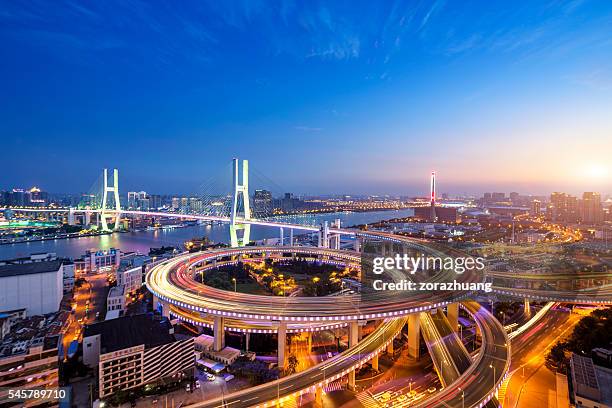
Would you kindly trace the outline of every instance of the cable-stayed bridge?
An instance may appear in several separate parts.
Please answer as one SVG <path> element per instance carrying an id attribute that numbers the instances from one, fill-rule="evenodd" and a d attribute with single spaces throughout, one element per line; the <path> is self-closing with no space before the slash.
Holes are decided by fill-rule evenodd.
<path id="1" fill-rule="evenodd" d="M 233 247 L 244 246 L 250 241 L 250 225 L 278 228 L 282 242 L 288 241 L 289 245 L 293 245 L 293 230 L 319 233 L 319 246 L 339 245 L 338 235 L 355 235 L 355 231 L 342 230 L 337 222 L 333 227 L 324 222 L 322 226 L 282 222 L 271 219 L 273 195 L 281 195 L 282 189 L 263 174 L 249 169 L 249 161 L 233 159 L 231 165 L 225 167 L 221 173 L 211 176 L 194 194 L 173 200 L 172 207 L 168 209 L 134 209 L 127 203 L 121 203 L 119 173 L 118 169 L 105 169 L 91 187 L 83 202 L 76 207 L 64 208 L 12 208 L 4 210 L 19 212 L 44 213 L 42 212 L 67 213 L 67 224 L 75 225 L 77 217 L 82 217 L 83 225 L 89 225 L 92 219 L 102 231 L 119 230 L 121 216 L 148 216 L 230 223 L 230 241 Z M 253 178 L 255 185 L 265 187 L 253 190 Z"/>

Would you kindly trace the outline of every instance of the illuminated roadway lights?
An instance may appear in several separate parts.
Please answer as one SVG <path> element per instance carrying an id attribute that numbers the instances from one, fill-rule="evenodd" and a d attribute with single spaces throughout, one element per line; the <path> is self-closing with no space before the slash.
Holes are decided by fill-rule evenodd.
<path id="1" fill-rule="evenodd" d="M 311 316 L 307 317 L 259 315 L 222 311 L 203 310 L 214 315 L 254 319 L 283 320 L 294 322 L 337 321 L 354 321 L 357 316 L 338 315 L 334 316 Z M 218 257 L 235 255 L 239 253 L 260 253 L 265 252 L 267 256 L 274 251 L 278 253 L 304 250 L 311 254 L 333 254 L 337 256 L 343 252 L 326 249 L 308 248 L 281 248 L 275 247 L 267 248 L 243 248 L 235 250 L 218 250 L 208 254 L 209 259 Z M 410 313 L 416 313 L 428 310 L 433 307 L 440 307 L 450 302 L 440 302 L 436 304 L 389 312 L 360 315 L 358 320 L 367 319 L 375 319 L 382 320 L 386 317 L 398 317 Z M 345 375 L 352 370 L 361 365 L 376 353 L 363 353 L 359 352 L 359 360 L 351 362 L 349 367 L 340 366 L 341 371 L 329 376 L 326 380 L 317 382 L 319 387 L 335 380 Z M 186 255 L 181 258 L 165 262 L 156 269 L 151 270 L 147 276 L 147 285 L 151 290 L 151 273 L 165 268 L 167 272 L 177 265 L 181 265 L 186 260 L 193 263 L 205 261 L 201 255 Z M 168 299 L 165 295 L 160 296 L 153 291 L 160 298 L 187 308 L 199 310 L 206 309 L 199 306 L 194 308 L 182 301 Z M 384 344 L 376 344 L 377 352 L 390 343 L 397 333 L 395 332 L 385 338 Z M 352 353 L 356 353 L 362 343 L 371 344 L 372 341 L 379 341 L 376 337 L 370 338 L 371 334 L 354 349 L 350 349 Z M 488 331 L 483 330 L 481 320 L 484 316 L 480 316 L 477 320 L 483 334 L 485 345 L 488 340 Z M 332 359 L 327 361 L 330 373 L 334 370 L 330 365 L 340 361 Z M 398 327 L 398 332 L 405 323 L 406 318 L 402 318 L 402 322 Z M 479 354 L 481 360 L 484 353 L 482 348 Z M 489 322 L 486 324 L 500 324 L 497 322 Z M 187 270 L 187 266 L 183 266 L 183 271 Z M 298 393 L 303 393 L 305 389 L 301 389 Z M 394 319 L 384 321 L 394 322 Z M 503 335 L 506 334 L 501 327 Z M 500 369 L 500 375 L 504 371 Z"/>
<path id="2" fill-rule="evenodd" d="M 612 300 L 608 298 L 604 299 L 600 299 L 595 297 L 590 298 L 572 297 L 563 297 L 552 291 L 550 295 L 539 295 L 529 291 L 512 290 L 504 289 L 500 289 L 497 287 L 492 287 L 492 292 L 513 297 L 522 297 L 536 300 L 547 301 L 552 301 L 564 303 L 593 304 L 601 304 L 608 305 L 612 304 Z M 612 294 L 606 295 L 612 298 Z M 576 294 L 578 295 L 581 293 L 577 291 Z M 597 291 L 596 287 L 594 290 Z"/>
<path id="3" fill-rule="evenodd" d="M 159 274 L 164 272 L 167 277 L 172 267 L 196 257 L 192 255 L 187 255 L 182 257 L 178 257 L 152 268 L 147 275 L 146 282 L 148 289 L 160 299 L 168 303 L 187 309 L 223 317 L 228 317 L 240 319 L 273 320 L 292 322 L 316 322 L 333 321 L 342 322 L 354 320 L 373 319 L 382 319 L 390 317 L 398 317 L 445 306 L 458 300 L 458 298 L 429 305 L 376 313 L 357 313 L 354 309 L 341 311 L 336 315 L 316 315 L 319 311 L 309 311 L 310 316 L 289 316 L 281 314 L 245 313 L 210 308 L 192 304 L 195 301 L 199 301 L 194 293 L 186 293 L 192 300 L 188 302 L 175 299 L 157 290 Z M 281 253 L 295 251 L 299 253 L 305 252 L 310 254 L 319 253 L 323 255 L 332 255 L 336 256 L 343 255 L 341 251 L 303 247 L 290 248 L 268 247 L 255 247 L 232 250 L 222 250 L 212 254 L 217 257 L 235 255 L 242 253 L 268 253 L 277 252 Z M 175 295 L 183 293 L 180 288 L 169 290 Z M 252 305 L 245 304 L 245 310 L 252 309 Z M 286 299 L 295 299 L 297 303 L 300 298 L 283 298 Z M 250 295 L 256 300 L 259 296 Z M 197 262 L 201 262 L 205 259 L 198 259 Z M 224 291 L 215 290 L 222 294 Z M 170 289 L 166 288 L 166 292 Z"/>
<path id="4" fill-rule="evenodd" d="M 310 327 L 299 327 L 291 329 L 287 329 L 287 333 L 313 333 L 321 331 L 337 329 L 346 327 L 349 324 L 344 322 L 342 323 L 322 326 L 318 326 L 314 328 Z M 278 333 L 276 329 L 240 328 L 225 324 L 224 328 L 228 331 L 243 333 L 270 334 Z M 179 320 L 198 326 L 210 328 L 213 328 L 213 324 L 208 323 L 186 317 L 172 310 L 169 314 Z"/>
<path id="5" fill-rule="evenodd" d="M 506 350 L 506 357 L 503 370 L 497 373 L 501 376 L 496 382 L 495 386 L 491 389 L 476 402 L 472 406 L 481 408 L 489 402 L 495 395 L 508 375 L 511 354 L 510 343 L 503 327 L 488 311 L 484 310 L 481 306 L 475 310 L 470 310 L 469 306 L 474 307 L 475 302 L 469 302 L 465 303 L 461 303 L 460 307 L 473 317 L 483 337 L 483 343 L 475 357 L 471 366 L 455 381 L 447 386 L 433 397 L 425 399 L 414 405 L 414 408 L 420 408 L 431 407 L 432 403 L 431 399 L 435 398 L 439 404 L 448 404 L 448 397 L 453 398 L 458 395 L 454 393 L 457 385 L 466 383 L 468 379 L 474 379 L 479 374 L 476 371 L 480 366 L 489 371 L 489 361 L 493 361 L 500 358 L 486 353 L 486 347 L 493 344 L 496 351 L 500 347 Z M 488 339 L 489 333 L 483 329 L 488 326 L 496 329 L 498 333 L 504 338 L 504 345 L 502 346 L 495 343 L 493 339 Z M 472 382 L 465 387 L 461 385 L 461 388 L 466 391 L 472 386 Z M 473 391 L 464 393 L 467 395 L 471 395 L 475 392 Z M 483 360 L 485 356 L 489 357 L 488 361 Z"/>

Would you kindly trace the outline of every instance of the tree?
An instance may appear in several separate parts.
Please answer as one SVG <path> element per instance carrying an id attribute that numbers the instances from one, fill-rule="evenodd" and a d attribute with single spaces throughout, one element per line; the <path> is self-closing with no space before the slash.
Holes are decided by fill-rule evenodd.
<path id="1" fill-rule="evenodd" d="M 297 358 L 294 354 L 292 354 L 288 357 L 287 366 L 287 373 L 290 375 L 295 373 L 299 362 Z"/>

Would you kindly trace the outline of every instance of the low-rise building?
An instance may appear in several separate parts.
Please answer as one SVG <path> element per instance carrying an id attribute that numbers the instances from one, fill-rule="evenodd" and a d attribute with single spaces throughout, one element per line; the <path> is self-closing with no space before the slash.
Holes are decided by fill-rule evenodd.
<path id="1" fill-rule="evenodd" d="M 59 360 L 58 352 L 61 341 L 60 331 L 63 324 L 61 318 L 62 312 L 43 316 L 33 316 L 29 318 L 14 320 L 9 332 L 3 339 L 0 349 L 0 406 L 7 402 L 6 399 L 9 389 L 21 388 L 25 389 L 34 388 L 55 388 L 59 386 L 58 381 Z M 30 406 L 37 405 L 34 400 Z"/>
<path id="2" fill-rule="evenodd" d="M 121 285 L 125 287 L 127 293 L 131 293 L 136 291 L 142 287 L 143 281 L 143 266 L 138 266 L 124 269 L 122 265 L 116 272 L 116 279 L 117 285 Z"/>
<path id="3" fill-rule="evenodd" d="M 612 351 L 611 349 L 601 348 L 596 348 L 592 350 L 592 356 L 595 362 L 598 362 L 609 367 L 612 366 Z"/>
<path id="4" fill-rule="evenodd" d="M 75 266 L 73 261 L 67 260 L 62 260 L 63 276 L 63 293 L 67 293 L 71 292 L 74 288 L 75 280 Z"/>
<path id="5" fill-rule="evenodd" d="M 16 263 L 0 265 L 0 311 L 7 310 L 26 309 L 28 315 L 41 315 L 58 311 L 63 295 L 63 269 L 61 260 L 47 260 L 27 263 Z"/>
<path id="6" fill-rule="evenodd" d="M 82 258 L 74 260 L 75 267 L 75 271 L 78 276 L 91 273 L 96 273 L 109 272 L 115 270 L 119 267 L 121 258 L 121 253 L 120 249 L 110 248 L 107 250 L 88 250 Z"/>
<path id="7" fill-rule="evenodd" d="M 0 266 L 13 265 L 20 265 L 44 262 L 57 261 L 57 260 L 61 261 L 62 266 L 63 288 L 63 293 L 68 293 L 73 290 L 75 278 L 75 268 L 72 260 L 64 258 L 59 258 L 54 252 L 44 252 L 42 253 L 34 253 L 29 256 L 4 260 L 0 260 Z"/>
<path id="8" fill-rule="evenodd" d="M 5 336 L 9 334 L 11 328 L 16 321 L 26 318 L 26 309 L 19 309 L 13 310 L 0 312 L 0 340 L 3 340 Z"/>
<path id="9" fill-rule="evenodd" d="M 573 395 L 575 404 L 577 408 L 612 408 L 612 371 L 602 367 L 600 368 L 595 366 L 591 358 L 581 356 L 574 353 L 571 357 L 570 362 Z"/>
<path id="10" fill-rule="evenodd" d="M 225 347 L 219 351 L 214 351 L 214 337 L 206 334 L 202 334 L 194 339 L 194 348 L 196 352 L 196 357 L 199 359 L 203 359 L 206 357 L 210 359 L 224 364 L 225 365 L 230 365 L 236 361 L 241 354 L 240 350 L 230 347 Z"/>
<path id="11" fill-rule="evenodd" d="M 120 285 L 115 287 L 110 288 L 109 292 L 107 296 L 107 319 L 109 316 L 118 317 L 125 311 L 126 299 L 126 293 L 124 285 Z"/>
<path id="12" fill-rule="evenodd" d="M 100 398 L 105 398 L 120 390 L 127 390 L 165 379 L 181 373 L 191 376 L 195 365 L 194 339 L 177 340 L 172 327 L 167 319 L 150 314 L 142 314 L 122 317 L 93 324 L 85 327 L 83 341 L 83 362 L 90 367 L 97 367 Z"/>

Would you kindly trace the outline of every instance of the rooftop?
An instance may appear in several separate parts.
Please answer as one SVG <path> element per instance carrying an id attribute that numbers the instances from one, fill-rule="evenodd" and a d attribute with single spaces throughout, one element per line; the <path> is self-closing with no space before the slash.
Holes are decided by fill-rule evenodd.
<path id="1" fill-rule="evenodd" d="M 59 270 L 62 263 L 60 260 L 55 260 L 51 261 L 45 261 L 29 263 L 0 265 L 0 278 L 23 275 L 36 274 L 42 273 L 55 272 Z"/>
<path id="2" fill-rule="evenodd" d="M 5 336 L 0 345 L 0 358 L 21 354 L 26 354 L 31 347 L 43 346 L 43 350 L 47 350 L 57 348 L 60 336 L 58 336 L 66 317 L 64 313 L 60 312 L 46 315 L 39 315 L 17 320 L 12 326 L 9 333 Z"/>
<path id="3" fill-rule="evenodd" d="M 612 406 L 612 370 L 599 366 L 595 366 L 595 370 L 598 381 L 600 387 L 601 397 L 600 402 L 608 406 Z"/>
<path id="4" fill-rule="evenodd" d="M 144 345 L 146 349 L 173 342 L 177 339 L 171 332 L 171 327 L 170 323 L 166 318 L 162 319 L 152 314 L 142 314 L 138 315 L 125 316 L 85 326 L 83 338 L 97 335 L 101 335 L 101 353 L 108 353 L 119 350 L 140 345 Z"/>
<path id="5" fill-rule="evenodd" d="M 107 297 L 110 298 L 110 297 L 114 297 L 123 296 L 125 293 L 125 287 L 124 285 L 121 285 L 110 288 L 110 289 Z"/>

